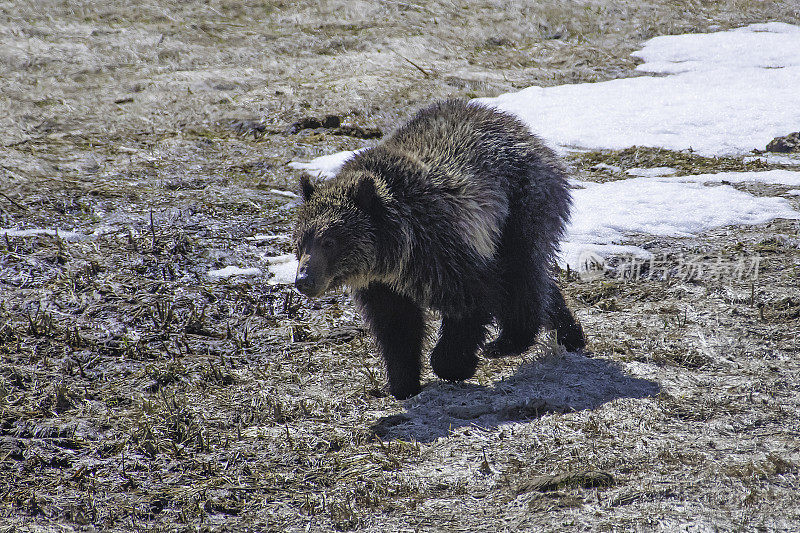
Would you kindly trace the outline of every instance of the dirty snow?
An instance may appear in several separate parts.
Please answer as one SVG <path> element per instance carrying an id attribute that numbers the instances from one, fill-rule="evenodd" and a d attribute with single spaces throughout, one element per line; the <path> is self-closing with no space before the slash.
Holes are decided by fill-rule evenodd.
<path id="1" fill-rule="evenodd" d="M 85 240 L 91 236 L 76 232 L 54 229 L 44 229 L 40 228 L 26 229 L 0 229 L 0 238 L 25 237 L 31 237 L 43 235 L 56 236 L 65 241 L 74 241 Z"/>
<path id="2" fill-rule="evenodd" d="M 269 271 L 273 274 L 268 283 L 272 285 L 281 284 L 293 284 L 295 279 L 298 263 L 295 254 L 288 254 L 278 256 L 265 258 L 268 264 Z"/>
<path id="3" fill-rule="evenodd" d="M 649 168 L 632 168 L 627 170 L 626 174 L 637 177 L 657 177 L 668 176 L 676 174 L 677 170 L 671 167 L 653 167 Z"/>
<path id="4" fill-rule="evenodd" d="M 622 171 L 622 168 L 618 166 L 605 163 L 599 163 L 592 166 L 590 170 L 599 170 L 606 171 L 612 173 L 617 173 Z"/>
<path id="5" fill-rule="evenodd" d="M 775 170 L 752 172 L 724 172 L 713 174 L 704 174 L 685 176 L 673 179 L 682 181 L 699 183 L 720 182 L 738 183 L 747 182 L 755 182 L 768 184 L 792 186 L 800 186 L 800 171 L 793 171 L 789 170 L 775 169 Z"/>

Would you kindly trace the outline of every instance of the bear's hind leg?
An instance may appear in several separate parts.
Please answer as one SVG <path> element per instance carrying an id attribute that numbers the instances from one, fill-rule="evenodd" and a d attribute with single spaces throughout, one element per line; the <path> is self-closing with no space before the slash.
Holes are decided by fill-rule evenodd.
<path id="1" fill-rule="evenodd" d="M 425 332 L 425 321 L 422 309 L 408 298 L 399 294 L 381 283 L 372 283 L 366 288 L 355 291 L 354 297 L 359 308 L 372 333 L 376 339 L 385 361 L 390 393 L 398 399 L 405 399 L 415 395 L 420 391 L 420 372 L 422 344 Z"/>
<path id="2" fill-rule="evenodd" d="M 584 333 L 582 328 L 576 320 L 566 304 L 563 295 L 555 283 L 551 283 L 551 292 L 548 313 L 548 326 L 556 331 L 556 337 L 558 344 L 562 345 L 569 351 L 574 351 L 585 348 L 586 344 Z"/>
<path id="3" fill-rule="evenodd" d="M 562 231 L 563 221 L 560 213 L 568 208 L 568 193 L 550 190 L 545 181 L 551 178 L 558 182 L 557 178 L 540 175 L 540 170 L 532 167 L 530 181 L 521 192 L 515 194 L 510 209 L 510 215 L 505 224 L 497 257 L 497 264 L 502 290 L 493 312 L 500 330 L 498 338 L 485 347 L 483 353 L 485 357 L 495 358 L 523 353 L 535 342 L 544 322 L 547 321 L 552 282 L 550 267 L 557 242 Z"/>
<path id="4" fill-rule="evenodd" d="M 483 351 L 485 357 L 496 358 L 520 354 L 524 352 L 534 343 L 542 325 L 546 307 L 547 289 L 547 273 L 528 257 L 517 252 L 508 254 L 504 266 L 504 281 L 505 301 L 501 303 L 495 313 L 500 331 L 498 338 L 486 345 Z"/>
<path id="5" fill-rule="evenodd" d="M 487 318 L 476 314 L 471 316 L 457 318 L 444 316 L 439 339 L 431 354 L 430 362 L 434 373 L 439 377 L 448 381 L 463 381 L 473 376 L 478 364 L 478 358 L 476 353 L 485 339 Z"/>

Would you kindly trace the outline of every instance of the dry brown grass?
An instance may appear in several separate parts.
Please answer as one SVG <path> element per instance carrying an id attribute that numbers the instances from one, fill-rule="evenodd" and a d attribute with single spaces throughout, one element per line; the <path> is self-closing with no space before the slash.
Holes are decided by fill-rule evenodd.
<path id="1" fill-rule="evenodd" d="M 590 337 L 594 358 L 554 354 L 546 343 L 520 358 L 485 362 L 474 381 L 455 387 L 426 376 L 426 391 L 405 406 L 385 396 L 381 362 L 346 297 L 339 293 L 312 302 L 261 277 L 213 281 L 206 272 L 226 265 L 263 266 L 264 257 L 289 252 L 286 240 L 248 240 L 256 234 L 283 234 L 292 226 L 290 201 L 269 189 L 293 190 L 297 177 L 285 162 L 372 143 L 319 128 L 285 135 L 285 127 L 307 116 L 341 115 L 345 125 L 386 129 L 424 102 L 447 96 L 491 95 L 527 85 L 602 80 L 635 73 L 629 53 L 653 35 L 712 30 L 768 20 L 800 23 L 796 2 L 741 1 L 539 2 L 364 1 L 56 2 L 0 1 L 0 228 L 59 228 L 60 235 L 0 238 L 0 508 L 2 531 L 85 530 L 427 531 L 614 530 L 790 530 L 800 527 L 800 467 L 798 327 L 800 263 L 797 222 L 778 221 L 761 227 L 719 229 L 695 239 L 632 238 L 653 252 L 765 257 L 758 281 L 656 279 L 638 282 L 561 280 Z M 673 165 L 685 173 L 756 168 L 739 160 L 711 160 L 661 151 L 629 150 L 575 156 L 574 164 L 586 179 L 597 161 L 621 167 Z"/>

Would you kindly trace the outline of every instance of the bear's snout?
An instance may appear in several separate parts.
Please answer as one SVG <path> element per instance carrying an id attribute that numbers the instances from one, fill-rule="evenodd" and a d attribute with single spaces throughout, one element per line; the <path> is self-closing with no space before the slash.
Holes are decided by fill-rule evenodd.
<path id="1" fill-rule="evenodd" d="M 316 284 L 313 278 L 305 271 L 301 269 L 297 272 L 295 283 L 295 287 L 302 293 L 308 296 L 316 296 L 317 292 L 316 288 Z"/>
<path id="2" fill-rule="evenodd" d="M 298 268 L 295 281 L 295 287 L 303 294 L 310 297 L 316 297 L 323 293 L 327 287 L 325 281 L 324 276 L 315 275 L 315 272 L 319 273 L 319 269 L 316 261 L 308 255 L 304 255 L 301 259 Z"/>

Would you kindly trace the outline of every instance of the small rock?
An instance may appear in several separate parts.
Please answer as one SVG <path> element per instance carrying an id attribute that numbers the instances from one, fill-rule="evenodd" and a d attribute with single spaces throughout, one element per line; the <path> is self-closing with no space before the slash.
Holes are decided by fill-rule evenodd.
<path id="1" fill-rule="evenodd" d="M 789 153 L 792 152 L 800 152 L 800 132 L 794 132 L 784 136 L 775 138 L 767 144 L 766 151 L 773 152 Z"/>
<path id="2" fill-rule="evenodd" d="M 0 437 L 0 454 L 6 457 L 16 460 L 20 460 L 24 458 L 25 444 L 23 440 L 10 437 Z"/>
<path id="3" fill-rule="evenodd" d="M 234 82 L 228 81 L 226 82 L 224 81 L 214 84 L 213 87 L 215 90 L 224 91 L 230 91 L 235 90 L 238 86 L 238 84 Z"/>
<path id="4" fill-rule="evenodd" d="M 362 128 L 358 126 L 350 126 L 346 125 L 335 129 L 333 133 L 335 135 L 346 136 L 363 139 L 369 139 L 380 138 L 382 135 L 382 131 L 377 128 Z"/>
<path id="5" fill-rule="evenodd" d="M 341 124 L 341 117 L 337 115 L 327 115 L 322 122 L 322 126 L 325 128 L 338 128 Z"/>
<path id="6" fill-rule="evenodd" d="M 320 128 L 324 125 L 318 118 L 312 117 L 305 117 L 300 120 L 290 125 L 286 130 L 286 134 L 295 134 L 302 130 L 307 129 L 313 129 Z"/>
<path id="7" fill-rule="evenodd" d="M 89 155 L 84 161 L 82 165 L 83 170 L 88 173 L 94 173 L 100 170 L 101 166 L 93 155 Z"/>

